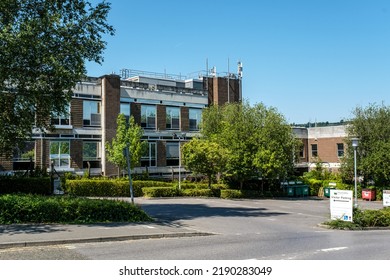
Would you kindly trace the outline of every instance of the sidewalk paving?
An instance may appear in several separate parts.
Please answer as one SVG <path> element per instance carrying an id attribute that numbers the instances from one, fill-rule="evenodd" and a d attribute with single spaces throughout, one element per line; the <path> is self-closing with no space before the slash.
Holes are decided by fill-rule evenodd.
<path id="1" fill-rule="evenodd" d="M 167 223 L 102 223 L 100 224 L 74 225 L 50 224 L 26 224 L 0 225 L 0 249 L 16 247 L 38 246 L 77 243 L 130 240 L 160 238 L 202 236 L 210 235 L 210 233 L 200 232 L 189 228 Z"/>

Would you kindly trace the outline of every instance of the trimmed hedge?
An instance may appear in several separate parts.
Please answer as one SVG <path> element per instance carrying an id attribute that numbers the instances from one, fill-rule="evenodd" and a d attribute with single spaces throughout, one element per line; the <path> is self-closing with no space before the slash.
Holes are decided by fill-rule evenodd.
<path id="1" fill-rule="evenodd" d="M 54 193 L 51 186 L 51 182 L 49 177 L 17 177 L 5 176 L 0 178 L 0 194 L 22 193 L 31 194 L 35 194 L 48 195 Z"/>
<path id="2" fill-rule="evenodd" d="M 220 197 L 221 195 L 221 190 L 212 188 L 211 189 L 207 188 L 202 189 L 200 188 L 196 188 L 192 189 L 187 189 L 181 190 L 181 194 L 182 196 L 193 197 Z"/>
<path id="3" fill-rule="evenodd" d="M 223 189 L 225 190 L 221 190 L 221 192 L 220 197 L 225 199 L 240 198 L 260 198 L 264 197 L 264 194 L 259 191 L 255 190 L 245 190 L 227 189 Z"/>
<path id="4" fill-rule="evenodd" d="M 112 180 L 104 179 L 106 180 L 86 179 L 79 180 L 67 180 L 65 186 L 65 192 L 69 194 L 78 196 L 101 197 L 126 197 L 130 196 L 130 188 L 128 180 L 120 179 Z M 157 181 L 132 181 L 133 191 L 134 197 L 139 197 L 144 195 L 143 189 L 151 187 L 172 187 L 172 183 L 161 182 Z"/>
<path id="5" fill-rule="evenodd" d="M 145 197 L 171 197 L 180 196 L 180 193 L 178 189 L 177 188 L 169 187 L 147 187 L 142 189 L 143 193 Z"/>
<path id="6" fill-rule="evenodd" d="M 0 224 L 27 223 L 85 223 L 108 222 L 139 222 L 152 220 L 145 212 L 138 207 L 127 202 L 114 200 L 78 198 L 67 196 L 49 196 L 51 197 L 36 195 L 7 195 L 0 196 Z"/>

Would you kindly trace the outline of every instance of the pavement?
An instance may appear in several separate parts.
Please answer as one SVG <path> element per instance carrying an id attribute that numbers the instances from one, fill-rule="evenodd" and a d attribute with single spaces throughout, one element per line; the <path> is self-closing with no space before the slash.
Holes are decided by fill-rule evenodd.
<path id="1" fill-rule="evenodd" d="M 156 222 L 152 223 L 108 223 L 80 225 L 70 224 L 22 224 L 0 225 L 0 249 L 18 247 L 56 245 L 62 244 L 113 241 L 136 240 L 140 239 L 163 238 L 202 236 L 210 235 L 210 233 L 200 232 L 190 228 L 173 224 Z"/>

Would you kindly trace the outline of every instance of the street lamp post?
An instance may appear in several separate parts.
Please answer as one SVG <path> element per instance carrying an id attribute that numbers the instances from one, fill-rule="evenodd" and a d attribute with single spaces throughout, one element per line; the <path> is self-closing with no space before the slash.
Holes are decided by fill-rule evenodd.
<path id="1" fill-rule="evenodd" d="M 185 135 L 184 133 L 180 135 L 176 133 L 174 133 L 174 137 L 177 137 L 179 140 L 179 179 L 178 183 L 179 181 L 179 185 L 178 187 L 180 191 L 181 188 L 181 141 L 182 137 L 184 140 Z"/>
<path id="2" fill-rule="evenodd" d="M 356 138 L 352 138 L 352 146 L 354 150 L 354 180 L 355 198 L 354 207 L 356 208 L 358 207 L 357 196 L 357 154 L 358 140 L 360 139 Z"/>

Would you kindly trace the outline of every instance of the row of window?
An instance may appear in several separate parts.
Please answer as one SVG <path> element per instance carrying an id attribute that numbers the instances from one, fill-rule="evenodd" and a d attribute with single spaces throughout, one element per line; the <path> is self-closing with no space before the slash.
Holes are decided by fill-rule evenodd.
<path id="1" fill-rule="evenodd" d="M 83 126 L 101 126 L 101 101 L 85 100 L 83 102 Z M 141 127 L 148 129 L 156 129 L 156 121 L 157 109 L 156 105 L 147 105 L 141 104 Z M 180 130 L 180 122 L 181 116 L 180 111 L 180 107 L 166 107 L 166 129 L 171 130 Z M 202 109 L 194 108 L 189 108 L 189 130 L 195 131 L 199 129 L 202 113 Z M 70 125 L 70 106 L 68 106 L 65 114 L 54 116 L 52 119 L 52 125 Z M 130 103 L 120 103 L 120 113 L 123 113 L 128 119 L 131 114 Z"/>
<path id="2" fill-rule="evenodd" d="M 337 156 L 340 158 L 344 156 L 344 144 L 342 143 L 337 143 Z M 318 144 L 311 144 L 311 156 L 314 157 L 318 157 Z"/>
<path id="3" fill-rule="evenodd" d="M 69 169 L 71 164 L 70 149 L 70 141 L 64 141 L 54 140 L 49 142 L 50 160 L 56 169 Z M 100 141 L 84 141 L 82 154 L 83 162 L 83 168 L 91 167 L 92 168 L 101 168 L 101 160 L 102 150 Z M 34 142 L 27 142 L 24 151 L 15 151 L 14 158 L 14 162 L 20 165 L 21 168 L 15 168 L 18 169 L 27 169 L 28 164 L 24 164 L 30 161 L 34 158 L 35 150 Z M 166 166 L 179 166 L 179 142 L 166 142 Z M 149 142 L 148 147 L 141 159 L 141 166 L 153 167 L 157 166 L 157 146 L 156 142 Z"/>

